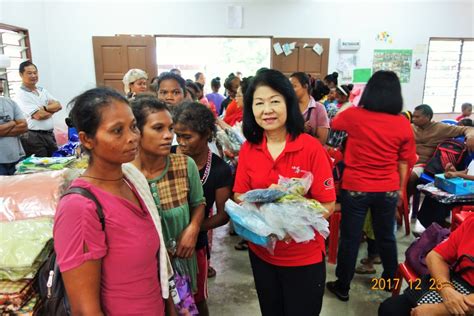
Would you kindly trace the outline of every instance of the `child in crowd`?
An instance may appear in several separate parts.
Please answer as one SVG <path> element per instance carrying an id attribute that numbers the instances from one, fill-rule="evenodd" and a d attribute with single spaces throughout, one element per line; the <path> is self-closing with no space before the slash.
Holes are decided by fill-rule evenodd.
<path id="1" fill-rule="evenodd" d="M 463 118 L 465 119 L 461 119 L 458 123 L 458 126 L 473 126 L 473 122 L 472 119 L 468 118 Z"/>
<path id="2" fill-rule="evenodd" d="M 460 121 L 465 118 L 470 118 L 470 117 L 472 113 L 472 104 L 470 103 L 463 103 L 461 107 L 462 113 L 461 115 L 456 118 L 456 121 Z"/>

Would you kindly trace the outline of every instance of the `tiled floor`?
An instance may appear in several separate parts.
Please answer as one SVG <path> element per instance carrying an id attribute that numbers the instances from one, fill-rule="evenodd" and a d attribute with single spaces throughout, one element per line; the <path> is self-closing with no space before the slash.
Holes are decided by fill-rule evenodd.
<path id="1" fill-rule="evenodd" d="M 228 225 L 214 231 L 214 241 L 211 264 L 217 271 L 217 276 L 209 281 L 209 297 L 208 302 L 211 315 L 216 316 L 249 316 L 260 315 L 260 312 L 247 251 L 234 251 L 234 245 L 240 237 L 231 237 L 228 233 Z M 374 291 L 370 289 L 371 278 L 380 276 L 382 266 L 376 266 L 378 274 L 374 275 L 356 275 L 351 285 L 350 298 L 349 302 L 342 302 L 326 290 L 321 315 L 326 316 L 356 316 L 377 315 L 377 310 L 381 301 L 390 296 L 390 294 L 382 291 Z M 399 261 L 403 261 L 405 257 L 404 253 L 409 244 L 414 240 L 413 236 L 404 236 L 404 228 L 397 231 Z M 335 280 L 335 265 L 327 264 L 327 280 Z M 364 242 L 359 253 L 360 258 L 366 255 L 366 245 Z"/>

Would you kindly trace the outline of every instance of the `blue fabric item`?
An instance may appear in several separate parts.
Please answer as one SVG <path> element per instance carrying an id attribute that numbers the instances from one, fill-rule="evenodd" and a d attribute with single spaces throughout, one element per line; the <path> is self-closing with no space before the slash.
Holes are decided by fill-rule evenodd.
<path id="1" fill-rule="evenodd" d="M 451 125 L 458 125 L 458 122 L 456 120 L 452 119 L 445 119 L 440 122 L 446 124 Z"/>
<path id="2" fill-rule="evenodd" d="M 243 194 L 240 198 L 242 201 L 254 203 L 266 203 L 275 201 L 280 198 L 287 194 L 283 191 L 276 189 L 256 189 L 254 190 L 248 191 L 247 193 Z"/>
<path id="3" fill-rule="evenodd" d="M 420 183 L 425 184 L 429 183 L 434 182 L 434 178 L 425 173 L 422 173 L 420 177 Z"/>

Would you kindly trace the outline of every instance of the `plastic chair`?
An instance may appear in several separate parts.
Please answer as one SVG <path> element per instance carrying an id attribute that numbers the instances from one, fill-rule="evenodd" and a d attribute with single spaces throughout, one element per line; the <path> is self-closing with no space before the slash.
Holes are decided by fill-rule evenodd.
<path id="1" fill-rule="evenodd" d="M 474 205 L 460 205 L 462 206 L 457 206 L 452 209 L 451 214 L 451 228 L 450 226 L 451 231 L 453 231 L 462 224 L 462 222 L 468 218 L 470 216 L 474 214 Z"/>
<path id="2" fill-rule="evenodd" d="M 405 182 L 402 186 L 404 192 L 403 193 L 403 200 L 401 206 L 397 207 L 397 210 L 400 215 L 401 221 L 400 219 L 399 224 L 401 224 L 402 220 L 403 220 L 405 227 L 405 231 L 406 235 L 410 235 L 410 218 L 409 214 L 410 212 L 409 208 L 409 204 L 407 196 L 407 192 L 406 187 L 407 189 L 408 180 L 412 172 L 412 168 L 411 168 L 407 170 L 407 174 Z"/>
<path id="3" fill-rule="evenodd" d="M 397 285 L 393 288 L 392 292 L 392 296 L 396 296 L 400 294 L 400 292 L 402 285 L 404 279 L 407 282 L 415 282 L 419 277 L 406 262 L 399 264 L 395 275 L 394 279 L 398 280 L 395 285 Z"/>

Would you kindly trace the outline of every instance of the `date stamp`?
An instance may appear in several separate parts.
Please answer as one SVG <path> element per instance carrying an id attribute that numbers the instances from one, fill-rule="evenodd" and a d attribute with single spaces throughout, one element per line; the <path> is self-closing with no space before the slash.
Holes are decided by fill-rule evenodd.
<path id="1" fill-rule="evenodd" d="M 387 279 L 381 278 L 371 278 L 371 290 L 378 290 L 389 291 L 395 288 L 398 288 L 403 280 L 398 278 Z M 407 281 L 409 290 L 422 290 L 422 279 L 418 278 Z M 442 284 L 437 280 L 433 278 L 428 278 L 428 289 L 431 291 L 438 291 L 442 288 Z"/>

